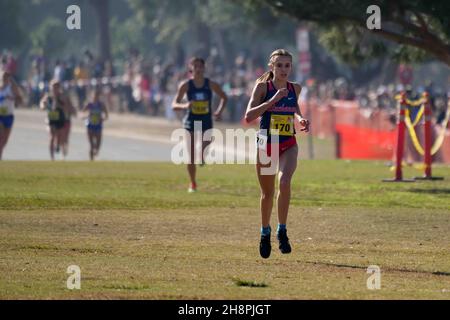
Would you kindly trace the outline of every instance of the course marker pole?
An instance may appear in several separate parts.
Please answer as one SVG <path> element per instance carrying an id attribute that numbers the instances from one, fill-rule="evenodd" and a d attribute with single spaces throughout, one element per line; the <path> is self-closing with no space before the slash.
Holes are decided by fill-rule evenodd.
<path id="1" fill-rule="evenodd" d="M 400 105 L 397 126 L 397 141 L 396 158 L 396 162 L 395 179 L 384 179 L 383 182 L 413 182 L 416 180 L 410 179 L 403 179 L 402 166 L 402 162 L 404 150 L 405 130 L 405 119 L 407 104 L 406 98 L 406 94 L 404 91 L 401 95 Z"/>
<path id="2" fill-rule="evenodd" d="M 443 180 L 443 177 L 432 177 L 432 157 L 431 153 L 432 145 L 432 133 L 431 129 L 432 121 L 432 113 L 431 104 L 428 92 L 424 92 L 423 95 L 425 106 L 424 114 L 425 118 L 425 126 L 424 131 L 425 145 L 424 152 L 425 150 L 424 159 L 424 163 L 425 171 L 423 177 L 415 177 L 416 180 Z"/>

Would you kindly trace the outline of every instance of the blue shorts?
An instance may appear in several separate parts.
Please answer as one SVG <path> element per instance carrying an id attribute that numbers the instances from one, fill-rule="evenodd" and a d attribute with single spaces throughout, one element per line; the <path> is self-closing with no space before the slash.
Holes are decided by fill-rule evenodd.
<path id="1" fill-rule="evenodd" d="M 9 115 L 5 116 L 0 116 L 0 123 L 7 129 L 11 129 L 13 125 L 14 121 L 14 115 Z"/>
<path id="2" fill-rule="evenodd" d="M 183 121 L 183 128 L 191 132 L 194 132 L 195 128 L 195 122 L 200 122 L 200 124 L 199 129 L 203 132 L 204 132 L 213 128 L 213 123 L 211 117 L 206 117 L 203 119 L 193 119 L 185 118 Z"/>
<path id="3" fill-rule="evenodd" d="M 102 131 L 103 126 L 101 125 L 96 125 L 88 124 L 87 127 L 89 131 L 94 131 L 92 132 L 98 133 Z"/>

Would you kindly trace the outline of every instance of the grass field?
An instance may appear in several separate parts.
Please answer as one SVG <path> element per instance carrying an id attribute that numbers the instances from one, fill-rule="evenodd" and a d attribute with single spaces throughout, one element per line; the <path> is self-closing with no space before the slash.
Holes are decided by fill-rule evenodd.
<path id="1" fill-rule="evenodd" d="M 260 259 L 258 251 L 259 233 L 259 191 L 253 165 L 216 165 L 199 169 L 199 193 L 187 194 L 185 167 L 159 163 L 84 163 L 0 162 L 0 299 L 141 299 L 450 299 L 450 167 L 436 167 L 433 174 L 444 176 L 444 181 L 398 184 L 380 183 L 381 179 L 394 175 L 382 162 L 320 160 L 301 162 L 293 183 L 293 197 L 288 226 L 293 250 L 292 255 L 280 255 L 273 235 L 273 253 L 269 260 Z M 78 265 L 81 269 L 81 290 L 70 291 L 66 287 L 68 265 Z M 381 269 L 381 290 L 367 290 L 368 265 L 378 265 Z M 405 176 L 418 175 L 417 170 L 406 168 Z M 276 227 L 276 214 L 271 225 Z"/>

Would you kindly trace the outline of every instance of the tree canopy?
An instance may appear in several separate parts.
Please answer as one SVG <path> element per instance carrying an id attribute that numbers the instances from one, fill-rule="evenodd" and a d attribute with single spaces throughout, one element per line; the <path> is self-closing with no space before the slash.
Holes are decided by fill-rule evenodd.
<path id="1" fill-rule="evenodd" d="M 1 0 L 0 5 L 0 27 L 7 31 L 0 38 L 0 47 L 12 49 L 24 57 L 32 50 L 44 51 L 48 55 L 49 61 L 79 53 L 88 49 L 103 60 L 113 59 L 119 61 L 127 56 L 131 49 L 136 49 L 149 59 L 174 62 L 180 66 L 185 62 L 187 55 L 213 56 L 214 65 L 226 68 L 234 64 L 236 57 L 242 56 L 251 57 L 251 63 L 257 66 L 266 66 L 268 53 L 279 47 L 295 51 L 295 31 L 299 25 L 311 25 L 311 44 L 312 74 L 320 79 L 327 79 L 343 75 L 358 82 L 371 81 L 370 75 L 388 74 L 385 69 L 394 70 L 396 64 L 392 57 L 405 61 L 418 61 L 429 58 L 436 59 L 450 65 L 449 51 L 450 31 L 449 22 L 450 2 L 434 0 L 317 0 L 313 1 L 299 0 L 187 0 L 123 0 L 119 1 L 99 0 Z M 82 12 L 82 30 L 70 31 L 65 28 L 66 7 L 71 4 L 80 5 Z M 377 4 L 381 9 L 381 30 L 368 30 L 365 23 L 368 18 L 367 6 Z M 341 57 L 344 62 L 354 62 L 354 67 L 336 62 L 335 56 Z M 370 58 L 370 63 L 359 63 Z M 318 44 L 317 38 L 328 50 Z"/>
<path id="2" fill-rule="evenodd" d="M 376 56 L 388 54 L 395 58 L 408 61 L 415 61 L 430 57 L 434 57 L 450 66 L 450 2 L 437 0 L 332 0 L 328 1 L 290 0 L 247 0 L 244 5 L 252 7 L 268 6 L 278 13 L 287 15 L 301 21 L 311 21 L 322 28 L 322 41 L 330 49 L 341 56 L 346 61 L 359 61 Z M 369 16 L 366 9 L 371 5 L 378 5 L 381 10 L 381 29 L 368 30 L 366 22 Z M 385 40 L 393 42 L 398 46 L 389 46 Z"/>
<path id="3" fill-rule="evenodd" d="M 153 29 L 156 33 L 156 41 L 169 43 L 177 46 L 187 38 L 191 45 L 195 43 L 194 53 L 207 57 L 211 47 L 218 47 L 221 55 L 236 55 L 241 50 L 248 50 L 254 56 L 267 46 L 273 47 L 266 39 L 288 42 L 294 42 L 294 22 L 290 19 L 278 19 L 268 7 L 256 8 L 231 1 L 215 0 L 193 0 L 189 1 L 179 0 L 173 0 L 162 2 L 158 0 L 128 0 L 139 21 Z M 255 46 L 256 41 L 261 44 Z M 272 26 L 267 29 L 267 25 Z"/>
<path id="4" fill-rule="evenodd" d="M 19 17 L 22 9 L 22 4 L 16 0 L 2 0 L 0 3 L 0 30 L 2 30 L 2 34 L 0 38 L 0 47 L 14 47 L 20 45 L 23 39 L 23 31 L 22 27 L 19 22 L 20 21 Z"/>

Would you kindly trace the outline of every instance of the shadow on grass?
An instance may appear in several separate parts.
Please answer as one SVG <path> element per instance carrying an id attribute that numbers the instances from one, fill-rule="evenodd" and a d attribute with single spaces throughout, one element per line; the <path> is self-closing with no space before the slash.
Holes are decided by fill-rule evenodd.
<path id="1" fill-rule="evenodd" d="M 102 287 L 106 289 L 119 290 L 146 290 L 151 289 L 150 287 L 146 285 L 130 284 L 113 284 L 109 285 L 106 285 Z"/>
<path id="2" fill-rule="evenodd" d="M 439 194 L 450 195 L 450 188 L 446 188 L 438 189 L 437 188 L 431 189 L 426 189 L 414 188 L 412 189 L 407 190 L 403 190 L 401 191 L 407 192 L 418 193 L 437 194 Z"/>
<path id="3" fill-rule="evenodd" d="M 384 267 L 386 268 L 382 268 L 382 271 L 401 272 L 413 273 L 424 274 L 428 274 L 440 276 L 450 276 L 450 272 L 442 271 L 437 271 L 431 272 L 433 271 L 417 270 L 394 268 Z M 334 263 L 320 262 L 314 262 L 308 261 L 305 263 L 310 264 L 335 267 L 340 268 L 345 268 L 358 269 L 367 270 L 366 266 L 353 265 L 341 264 Z"/>
<path id="4" fill-rule="evenodd" d="M 260 288 L 264 288 L 268 287 L 268 285 L 264 283 L 257 283 L 253 281 L 249 281 L 238 279 L 233 279 L 233 282 L 239 287 L 247 287 Z"/>

